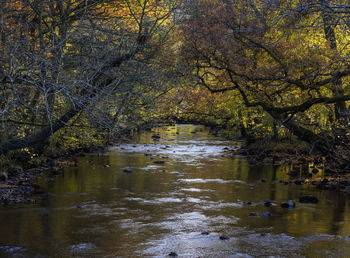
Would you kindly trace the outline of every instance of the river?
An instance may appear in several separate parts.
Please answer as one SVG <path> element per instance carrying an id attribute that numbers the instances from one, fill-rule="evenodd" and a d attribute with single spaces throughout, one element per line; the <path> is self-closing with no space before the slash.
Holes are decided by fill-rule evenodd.
<path id="1" fill-rule="evenodd" d="M 53 181 L 46 179 L 40 184 L 47 193 L 39 202 L 32 204 L 21 204 L 0 207 L 0 257 L 165 257 L 174 252 L 180 257 L 245 257 L 268 256 L 293 257 L 350 257 L 350 197 L 338 192 L 319 190 L 311 185 L 284 184 L 280 182 L 289 180 L 288 167 L 260 166 L 250 166 L 244 157 L 230 157 L 227 149 L 237 148 L 241 143 L 237 141 L 230 141 L 211 135 L 206 127 L 195 125 L 177 125 L 157 128 L 150 132 L 143 133 L 133 140 L 99 153 L 88 154 L 77 159 L 77 167 L 66 167 L 63 176 L 59 176 Z M 318 203 L 299 203 L 299 196 L 310 195 L 318 198 Z M 292 199 L 296 204 L 295 208 L 282 208 L 279 204 Z M 264 206 L 268 199 L 272 207 Z M 156 133 L 160 138 L 153 137 Z"/>

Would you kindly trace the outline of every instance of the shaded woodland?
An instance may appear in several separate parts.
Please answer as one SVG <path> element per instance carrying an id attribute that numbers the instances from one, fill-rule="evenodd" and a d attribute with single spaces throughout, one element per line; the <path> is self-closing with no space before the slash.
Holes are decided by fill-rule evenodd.
<path id="1" fill-rule="evenodd" d="M 348 171 L 350 143 L 349 134 L 350 67 L 349 62 L 350 3 L 346 1 L 236 0 L 227 1 L 127 0 L 116 1 L 110 0 L 88 1 L 58 0 L 11 1 L 1 0 L 0 21 L 0 75 L 1 135 L 0 152 L 5 158 L 20 150 L 31 158 L 54 153 L 60 150 L 107 143 L 112 139 L 142 128 L 165 121 L 178 121 L 208 123 L 253 139 L 277 140 L 292 137 L 308 145 L 309 153 L 317 153 L 332 163 L 335 171 Z"/>

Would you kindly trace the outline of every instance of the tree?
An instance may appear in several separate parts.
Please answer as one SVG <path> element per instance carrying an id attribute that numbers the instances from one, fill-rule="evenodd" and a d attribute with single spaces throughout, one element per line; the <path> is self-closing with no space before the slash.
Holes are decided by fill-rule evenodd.
<path id="1" fill-rule="evenodd" d="M 118 122 L 123 123 L 131 110 L 147 104 L 141 91 L 149 92 L 150 87 L 154 90 L 153 94 L 165 90 L 161 85 L 154 87 L 159 81 L 150 79 L 156 72 L 161 79 L 162 64 L 155 62 L 172 28 L 170 20 L 177 5 L 176 1 L 167 1 L 145 0 L 141 1 L 125 0 L 100 0 L 96 1 L 70 0 L 28 1 L 2 0 L 0 52 L 1 72 L 0 80 L 1 92 L 2 137 L 0 147 L 0 153 L 32 146 L 46 140 L 57 131 L 64 127 L 85 126 L 114 128 Z M 140 85 L 146 81 L 148 85 Z"/>
<path id="2" fill-rule="evenodd" d="M 247 0 L 243 1 L 196 1 L 187 6 L 187 17 L 182 27 L 183 45 L 182 50 L 183 62 L 188 66 L 193 67 L 192 73 L 197 79 L 198 83 L 213 93 L 239 94 L 242 101 L 247 108 L 261 109 L 302 140 L 306 141 L 325 154 L 329 153 L 333 146 L 345 141 L 347 134 L 341 139 L 333 133 L 342 118 L 347 115 L 346 104 L 350 99 L 348 83 L 350 73 L 348 40 L 349 36 L 348 17 L 350 7 L 346 1 L 339 1 L 335 4 L 329 1 L 282 1 Z"/>

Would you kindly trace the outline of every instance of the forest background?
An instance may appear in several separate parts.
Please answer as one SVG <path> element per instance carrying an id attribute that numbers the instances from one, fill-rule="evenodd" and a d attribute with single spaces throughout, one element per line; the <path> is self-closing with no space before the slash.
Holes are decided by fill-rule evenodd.
<path id="1" fill-rule="evenodd" d="M 2 171 L 18 161 L 27 168 L 36 166 L 50 157 L 56 157 L 70 150 L 106 144 L 138 130 L 165 122 L 196 122 L 220 128 L 226 136 L 245 138 L 251 144 L 248 152 L 259 153 L 263 149 L 291 146 L 292 153 L 316 154 L 319 159 L 327 162 L 328 169 L 335 172 L 350 171 L 349 150 L 350 50 L 349 46 L 350 28 L 350 2 L 346 0 L 333 1 L 225 0 L 96 0 L 0 0 L 0 87 L 1 135 L 0 150 Z"/>

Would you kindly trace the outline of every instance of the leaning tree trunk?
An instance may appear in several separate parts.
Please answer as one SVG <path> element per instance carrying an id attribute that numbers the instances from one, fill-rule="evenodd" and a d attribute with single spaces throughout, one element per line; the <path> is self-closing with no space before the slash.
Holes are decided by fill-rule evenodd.
<path id="1" fill-rule="evenodd" d="M 289 119 L 287 120 L 283 119 L 282 115 L 275 112 L 270 111 L 269 114 L 277 121 L 287 128 L 293 134 L 301 140 L 306 142 L 310 144 L 313 148 L 315 150 L 319 150 L 322 154 L 327 155 L 331 152 L 332 152 L 332 147 L 327 136 L 316 134 L 310 130 L 303 127 L 299 125 L 298 124 L 294 119 Z"/>
<path id="2" fill-rule="evenodd" d="M 70 109 L 58 119 L 50 125 L 44 128 L 36 134 L 29 136 L 17 139 L 12 139 L 4 142 L 0 144 L 0 154 L 3 154 L 11 150 L 15 150 L 24 148 L 32 146 L 46 140 L 47 139 L 56 132 L 67 125 L 68 122 L 76 115 L 84 109 L 83 107 L 89 105 L 88 100 L 84 104 L 80 105 L 76 105 Z M 118 67 L 125 62 L 131 59 L 140 51 L 143 46 L 144 45 L 140 44 L 134 50 L 129 53 L 122 56 L 114 59 L 109 62 L 95 74 L 91 81 L 92 84 L 99 84 L 95 87 L 102 91 L 105 87 L 109 85 L 113 82 L 115 78 L 110 78 L 104 81 L 100 84 L 98 83 L 103 77 L 106 71 L 110 69 Z M 93 93 L 89 93 L 84 90 L 80 94 L 81 98 L 86 98 L 88 94 L 90 99 L 98 94 L 97 89 Z"/>

